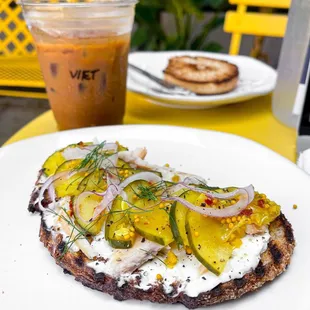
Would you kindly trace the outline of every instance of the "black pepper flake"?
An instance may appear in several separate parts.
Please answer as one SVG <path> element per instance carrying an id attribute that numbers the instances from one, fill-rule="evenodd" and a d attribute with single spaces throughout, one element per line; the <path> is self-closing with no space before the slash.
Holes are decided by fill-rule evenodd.
<path id="1" fill-rule="evenodd" d="M 191 280 L 189 278 L 185 281 L 190 282 Z"/>
<path id="2" fill-rule="evenodd" d="M 241 275 L 241 272 L 238 273 Z"/>
<path id="3" fill-rule="evenodd" d="M 212 263 L 217 264 L 217 262 L 215 261 Z"/>
<path id="4" fill-rule="evenodd" d="M 2 291 L 2 294 L 4 294 L 4 291 Z"/>
<path id="5" fill-rule="evenodd" d="M 165 278 L 164 281 L 167 281 L 167 278 Z"/>
<path id="6" fill-rule="evenodd" d="M 199 243 L 198 245 L 198 250 L 202 249 L 201 248 L 201 245 Z"/>
<path id="7" fill-rule="evenodd" d="M 46 275 L 48 276 L 50 274 L 47 273 Z"/>
<path id="8" fill-rule="evenodd" d="M 94 263 L 98 266 L 99 264 L 99 262 Z"/>
<path id="9" fill-rule="evenodd" d="M 183 268 L 185 268 L 185 265 L 183 265 Z"/>
<path id="10" fill-rule="evenodd" d="M 179 284 L 179 288 L 183 287 L 182 286 L 182 284 Z"/>
<path id="11" fill-rule="evenodd" d="M 206 207 L 206 203 L 201 203 L 202 208 L 203 207 Z"/>
<path id="12" fill-rule="evenodd" d="M 203 276 L 202 279 L 205 280 L 207 279 Z"/>
<path id="13" fill-rule="evenodd" d="M 159 229 L 160 228 L 156 228 L 157 232 Z"/>
<path id="14" fill-rule="evenodd" d="M 141 243 L 144 243 L 145 242 L 145 238 L 142 238 Z"/>

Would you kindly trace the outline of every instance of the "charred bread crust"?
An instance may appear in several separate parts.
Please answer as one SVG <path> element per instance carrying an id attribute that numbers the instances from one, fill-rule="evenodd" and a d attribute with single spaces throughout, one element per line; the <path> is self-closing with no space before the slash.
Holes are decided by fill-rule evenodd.
<path id="1" fill-rule="evenodd" d="M 242 279 L 235 279 L 219 285 L 210 291 L 204 292 L 193 298 L 188 296 L 184 293 L 175 296 L 178 283 L 175 284 L 175 289 L 172 294 L 165 294 L 163 287 L 160 283 L 147 291 L 136 288 L 135 284 L 140 280 L 137 274 L 136 282 L 126 283 L 122 286 L 118 288 L 117 279 L 103 273 L 97 273 L 91 268 L 87 266 L 88 258 L 80 251 L 76 253 L 68 252 L 64 254 L 64 244 L 61 233 L 53 238 L 52 234 L 47 228 L 43 219 L 41 220 L 40 239 L 53 257 L 58 265 L 62 267 L 65 273 L 69 273 L 85 286 L 111 295 L 117 300 L 121 301 L 130 299 L 143 300 L 148 300 L 155 303 L 165 303 L 169 304 L 180 303 L 190 309 L 207 306 L 238 298 L 247 293 L 253 292 L 268 282 L 272 281 L 283 272 L 287 269 L 295 246 L 295 242 L 292 227 L 282 213 L 275 221 L 271 223 L 269 230 L 271 237 L 266 251 L 262 254 L 261 259 L 256 269 L 247 274 Z"/>

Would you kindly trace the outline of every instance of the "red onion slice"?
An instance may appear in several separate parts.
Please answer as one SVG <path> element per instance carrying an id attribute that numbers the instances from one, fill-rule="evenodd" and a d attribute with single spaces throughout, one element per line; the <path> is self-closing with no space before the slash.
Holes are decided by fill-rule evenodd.
<path id="1" fill-rule="evenodd" d="M 247 204 L 251 203 L 253 201 L 255 193 L 254 194 L 254 189 L 253 185 L 250 185 L 244 188 L 240 188 L 235 190 L 231 192 L 223 193 L 219 193 L 201 188 L 188 185 L 187 184 L 183 182 L 175 185 L 170 188 L 169 187 L 168 193 L 173 195 L 173 193 L 175 193 L 182 189 L 187 189 L 196 192 L 204 194 L 209 197 L 211 198 L 224 199 L 231 199 L 240 194 L 240 190 L 244 190 L 247 194 L 248 200 Z"/>
<path id="2" fill-rule="evenodd" d="M 120 188 L 123 189 L 126 187 L 131 183 L 136 181 L 141 180 L 154 183 L 157 183 L 162 181 L 162 178 L 157 175 L 157 174 L 150 172 L 141 172 L 131 176 L 126 179 L 120 184 Z"/>
<path id="3" fill-rule="evenodd" d="M 116 185 L 113 184 L 108 187 L 108 189 L 103 193 L 99 195 L 104 197 L 101 203 L 95 208 L 92 220 L 95 220 L 103 211 L 109 207 L 110 207 L 114 200 L 120 193 L 121 192 L 120 188 Z"/>
<path id="4" fill-rule="evenodd" d="M 89 191 L 88 191 L 80 194 L 76 199 L 73 205 L 73 209 L 74 215 L 80 219 L 85 225 L 90 224 L 88 222 L 83 219 L 80 213 L 80 205 L 85 198 L 90 195 L 96 195 L 96 193 Z"/>
<path id="5" fill-rule="evenodd" d="M 48 187 L 48 192 L 51 202 L 54 203 L 56 199 L 56 195 L 55 190 L 53 183 Z"/>
<path id="6" fill-rule="evenodd" d="M 237 203 L 223 209 L 217 209 L 210 207 L 202 207 L 196 206 L 189 202 L 187 200 L 180 197 L 163 197 L 162 199 L 165 201 L 176 201 L 180 203 L 189 209 L 206 216 L 214 217 L 218 217 L 222 218 L 235 216 L 237 215 L 248 206 L 249 202 L 249 195 L 246 189 L 239 189 L 235 191 L 233 191 L 239 195 L 239 200 Z"/>
<path id="7" fill-rule="evenodd" d="M 49 189 L 52 184 L 53 183 L 57 180 L 63 177 L 68 177 L 71 173 L 71 175 L 73 174 L 68 171 L 64 171 L 50 177 L 49 177 L 41 187 L 40 190 L 38 197 L 38 205 L 39 209 L 43 212 L 46 211 L 46 207 L 45 209 L 42 204 L 42 200 L 44 199 L 44 194 L 47 189 L 49 192 L 49 194 L 51 194 Z M 53 191 L 52 197 L 50 197 L 53 202 L 55 199 L 55 191 Z"/>
<path id="8" fill-rule="evenodd" d="M 210 207 L 202 207 L 196 206 L 186 200 L 180 197 L 174 197 L 176 196 L 168 197 L 161 197 L 165 201 L 176 201 L 180 203 L 189 209 L 199 213 L 206 216 L 215 217 L 229 217 L 238 215 L 241 211 L 245 209 L 252 201 L 254 197 L 254 190 L 252 185 L 245 188 L 241 188 L 229 193 L 219 194 L 210 194 L 210 191 L 206 191 L 198 188 L 184 185 L 184 187 L 196 192 L 202 193 L 207 195 L 208 197 L 220 199 L 228 199 L 233 198 L 238 195 L 239 199 L 237 203 L 223 209 L 217 209 Z"/>
<path id="9" fill-rule="evenodd" d="M 107 190 L 107 191 L 101 194 L 104 198 L 100 205 L 96 208 L 94 212 L 93 219 L 94 221 L 106 208 L 110 207 L 114 200 L 119 194 L 123 197 L 123 191 L 125 187 L 134 182 L 140 180 L 156 183 L 157 183 L 163 180 L 158 176 L 158 175 L 151 172 L 142 172 L 133 175 L 124 180 L 120 185 L 117 185 L 111 182 Z"/>

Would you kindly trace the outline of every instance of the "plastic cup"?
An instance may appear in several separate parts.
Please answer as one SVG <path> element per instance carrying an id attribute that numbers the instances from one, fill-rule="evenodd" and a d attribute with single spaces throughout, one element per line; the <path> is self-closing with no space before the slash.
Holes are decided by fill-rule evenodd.
<path id="1" fill-rule="evenodd" d="M 25 19 L 34 39 L 41 68 L 45 83 L 49 101 L 60 130 L 103 125 L 122 124 L 125 110 L 128 57 L 131 33 L 133 24 L 136 0 L 122 0 L 80 1 L 60 1 L 56 3 L 51 3 L 45 0 L 40 1 L 34 0 L 24 0 L 22 3 Z"/>

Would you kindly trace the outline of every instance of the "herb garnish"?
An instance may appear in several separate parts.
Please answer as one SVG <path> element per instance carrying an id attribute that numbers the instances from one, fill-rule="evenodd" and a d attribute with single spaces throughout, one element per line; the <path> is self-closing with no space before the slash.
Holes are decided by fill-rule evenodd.
<path id="1" fill-rule="evenodd" d="M 158 199 L 162 194 L 162 190 L 166 189 L 167 186 L 164 181 L 160 181 L 160 182 L 146 186 L 141 184 L 137 186 L 138 191 L 133 189 L 132 187 L 132 189 L 137 197 L 141 199 L 145 199 L 149 201 L 157 201 Z"/>
<path id="2" fill-rule="evenodd" d="M 109 156 L 114 155 L 110 153 L 109 153 L 107 157 L 107 151 L 106 153 L 103 149 L 106 143 L 106 141 L 104 141 L 99 144 L 85 156 L 85 157 L 81 162 L 74 170 L 78 171 L 83 169 L 86 168 L 89 170 L 95 171 L 95 170 L 100 168 L 102 164 L 103 161 Z"/>

